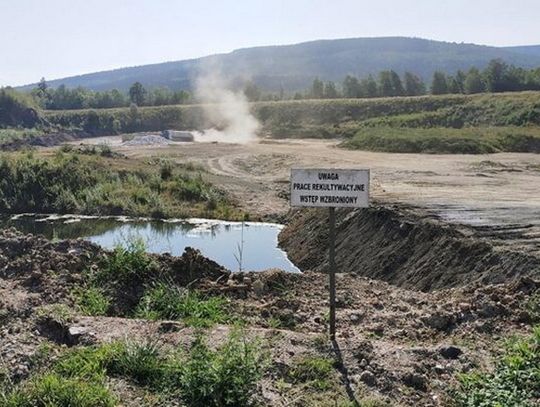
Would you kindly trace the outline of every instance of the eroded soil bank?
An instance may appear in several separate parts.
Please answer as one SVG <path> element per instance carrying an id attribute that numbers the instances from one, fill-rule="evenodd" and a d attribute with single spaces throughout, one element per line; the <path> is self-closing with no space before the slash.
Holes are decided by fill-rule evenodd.
<path id="1" fill-rule="evenodd" d="M 500 283 L 514 280 L 524 276 L 540 277 L 540 258 L 526 250 L 513 250 L 493 245 L 492 240 L 480 238 L 472 228 L 454 226 L 428 216 L 423 212 L 394 205 L 376 205 L 371 208 L 358 210 L 337 210 L 336 260 L 338 271 L 385 281 L 398 286 L 425 291 L 461 286 L 474 282 L 485 284 Z M 280 244 L 288 253 L 290 259 L 302 270 L 325 271 L 327 267 L 328 245 L 328 214 L 326 210 L 314 209 L 292 212 L 288 226 L 280 234 Z"/>
<path id="2" fill-rule="evenodd" d="M 270 357 L 254 397 L 259 404 L 275 406 L 348 405 L 349 396 L 358 400 L 379 400 L 373 405 L 412 406 L 449 406 L 449 389 L 455 385 L 457 373 L 490 368 L 504 338 L 529 334 L 535 317 L 527 308 L 540 286 L 540 282 L 524 277 L 500 284 L 471 283 L 465 287 L 440 290 L 429 293 L 406 289 L 349 273 L 340 274 L 337 283 L 338 354 L 326 337 L 327 291 L 327 275 L 320 273 L 288 274 L 275 270 L 258 273 L 231 273 L 192 250 L 187 250 L 182 257 L 153 256 L 155 277 L 212 296 L 221 296 L 227 299 L 227 312 L 242 322 L 247 338 L 259 338 L 261 347 Z M 128 338 L 132 341 L 153 341 L 164 347 L 188 348 L 198 334 L 183 321 L 152 321 L 130 317 L 130 309 L 140 297 L 148 280 L 130 279 L 113 286 L 112 306 L 107 316 L 87 316 L 74 304 L 73 289 L 83 282 L 86 274 L 101 267 L 101 262 L 112 254 L 92 244 L 79 240 L 52 242 L 39 237 L 4 230 L 0 232 L 0 359 L 2 370 L 13 383 L 24 381 L 42 369 L 43 349 L 49 349 L 45 363 L 52 363 L 69 347 L 80 347 Z M 330 358 L 335 361 L 322 390 L 310 384 L 289 382 L 289 373 L 308 357 Z M 111 378 L 107 384 L 125 406 L 156 405 L 167 405 L 148 397 L 148 390 L 128 379 Z M 204 330 L 213 347 L 221 343 L 232 325 L 217 324 Z M 340 229 L 355 226 L 353 215 L 340 214 Z M 55 311 L 59 305 L 67 306 L 72 312 L 67 316 Z M 398 220 L 380 220 L 381 228 Z M 375 208 L 372 223 L 382 216 Z M 340 239 L 340 250 L 347 243 Z"/>

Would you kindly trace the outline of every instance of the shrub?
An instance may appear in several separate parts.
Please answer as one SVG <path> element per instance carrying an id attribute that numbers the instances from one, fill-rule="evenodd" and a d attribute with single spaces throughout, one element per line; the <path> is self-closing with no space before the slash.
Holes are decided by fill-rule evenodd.
<path id="1" fill-rule="evenodd" d="M 110 255 L 106 256 L 102 263 L 99 271 L 96 277 L 98 282 L 106 282 L 112 285 L 116 283 L 122 284 L 131 283 L 135 283 L 143 280 L 157 270 L 157 265 L 146 252 L 146 245 L 142 239 L 133 238 L 126 241 L 124 245 L 118 245 Z"/>
<path id="2" fill-rule="evenodd" d="M 249 405 L 257 383 L 262 374 L 262 362 L 261 355 L 256 344 L 247 342 L 237 332 L 231 334 L 226 343 L 215 351 L 211 350 L 203 339 L 199 337 L 193 345 L 187 357 L 182 364 L 180 378 L 180 391 L 181 397 L 185 404 L 189 406 L 225 407 L 230 406 L 245 406 Z"/>
<path id="3" fill-rule="evenodd" d="M 139 304 L 136 314 L 137 317 L 156 320 L 161 319 L 181 320 L 189 326 L 200 327 L 208 327 L 216 323 L 223 323 L 229 321 L 229 319 L 226 308 L 227 302 L 223 297 L 211 297 L 205 298 L 195 291 L 190 291 L 172 284 L 168 284 L 159 282 L 146 291 Z"/>

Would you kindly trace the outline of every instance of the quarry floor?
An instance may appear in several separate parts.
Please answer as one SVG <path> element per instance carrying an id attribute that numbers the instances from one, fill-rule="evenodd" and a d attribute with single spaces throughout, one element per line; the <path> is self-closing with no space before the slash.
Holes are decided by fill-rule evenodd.
<path id="1" fill-rule="evenodd" d="M 83 140 L 90 144 L 109 143 L 118 151 L 135 158 L 154 156 L 169 157 L 179 163 L 189 162 L 201 165 L 207 169 L 209 180 L 235 197 L 243 208 L 250 213 L 263 218 L 278 218 L 288 211 L 289 176 L 291 167 L 322 167 L 367 168 L 371 169 L 371 195 L 375 201 L 400 205 L 419 212 L 424 216 L 437 218 L 462 226 L 465 232 L 489 239 L 496 244 L 538 253 L 540 249 L 540 155 L 524 153 L 503 153 L 483 155 L 457 155 L 401 154 L 346 150 L 338 147 L 338 141 L 309 140 L 281 140 L 265 139 L 245 144 L 211 143 L 174 143 L 163 146 L 122 146 L 121 136 Z"/>

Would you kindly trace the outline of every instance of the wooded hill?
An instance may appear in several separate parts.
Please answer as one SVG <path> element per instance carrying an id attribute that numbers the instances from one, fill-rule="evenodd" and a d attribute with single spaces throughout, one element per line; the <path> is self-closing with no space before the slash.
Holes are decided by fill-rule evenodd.
<path id="1" fill-rule="evenodd" d="M 509 64 L 525 68 L 540 67 L 540 47 L 532 46 L 501 48 L 471 44 L 442 42 L 415 38 L 387 37 L 383 38 L 362 38 L 315 41 L 291 45 L 258 47 L 241 49 L 229 53 L 195 59 L 124 68 L 48 81 L 50 86 L 56 87 L 64 84 L 68 87 L 80 86 L 94 90 L 118 89 L 125 92 L 134 82 L 141 82 L 146 88 L 165 87 L 175 90 L 182 89 L 189 90 L 205 65 L 211 64 L 221 68 L 223 76 L 234 84 L 240 84 L 249 79 L 263 90 L 278 92 L 282 89 L 289 92 L 307 89 L 316 76 L 323 80 L 342 81 L 347 74 L 361 78 L 385 70 L 393 70 L 401 75 L 408 71 L 416 74 L 426 81 L 430 79 L 435 71 L 450 73 L 475 67 L 482 69 L 493 59 L 501 59 Z M 25 87 L 31 88 L 34 84 Z"/>

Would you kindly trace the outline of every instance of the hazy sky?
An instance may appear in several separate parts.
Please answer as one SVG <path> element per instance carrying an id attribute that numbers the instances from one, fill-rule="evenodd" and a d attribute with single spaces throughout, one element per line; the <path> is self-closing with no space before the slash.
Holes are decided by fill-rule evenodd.
<path id="1" fill-rule="evenodd" d="M 490 45 L 540 44 L 540 0 L 368 0 L 94 0 L 0 0 L 0 85 L 17 85 L 38 81 L 42 76 L 51 79 L 114 68 L 198 57 L 214 53 L 227 52 L 238 48 L 262 45 L 287 44 L 318 39 L 387 36 L 411 36 L 456 42 L 468 42 Z"/>

